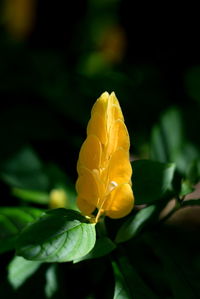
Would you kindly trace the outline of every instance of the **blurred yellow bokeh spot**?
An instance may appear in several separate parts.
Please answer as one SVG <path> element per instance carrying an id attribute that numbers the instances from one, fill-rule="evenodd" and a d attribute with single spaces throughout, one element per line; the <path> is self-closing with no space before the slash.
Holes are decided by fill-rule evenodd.
<path id="1" fill-rule="evenodd" d="M 27 37 L 32 30 L 33 29 L 36 10 L 36 0 L 4 0 L 2 15 L 3 22 L 6 30 L 13 38 L 18 39 L 22 39 Z"/>
<path id="2" fill-rule="evenodd" d="M 52 189 L 49 195 L 50 200 L 49 201 L 49 206 L 51 209 L 62 208 L 67 208 L 69 204 L 66 192 L 62 189 Z"/>

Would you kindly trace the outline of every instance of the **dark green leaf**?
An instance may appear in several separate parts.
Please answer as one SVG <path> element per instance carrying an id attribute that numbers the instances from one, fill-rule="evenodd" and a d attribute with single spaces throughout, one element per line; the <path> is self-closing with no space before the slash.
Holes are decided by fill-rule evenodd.
<path id="1" fill-rule="evenodd" d="M 116 246 L 108 237 L 105 237 L 97 239 L 95 245 L 91 251 L 86 255 L 79 259 L 74 261 L 74 263 L 76 263 L 85 260 L 97 258 L 104 256 L 108 254 L 113 251 L 116 247 Z"/>
<path id="2" fill-rule="evenodd" d="M 46 274 L 46 278 L 45 293 L 47 298 L 51 298 L 57 290 L 58 286 L 56 272 L 56 266 L 57 265 L 53 264 L 47 269 Z"/>
<path id="3" fill-rule="evenodd" d="M 163 270 L 165 277 L 166 283 L 167 281 L 170 286 L 173 298 L 178 299 L 197 299 L 199 293 L 197 289 L 193 287 L 193 282 L 191 278 L 188 274 L 188 264 L 187 266 L 188 261 L 185 261 L 185 257 L 188 256 L 181 252 L 180 248 L 176 248 L 176 246 L 172 246 L 172 244 L 168 242 L 170 240 L 164 239 L 161 235 L 158 241 L 156 237 L 152 238 L 148 238 L 148 243 L 152 248 L 156 255 L 160 259 L 163 266 Z"/>
<path id="4" fill-rule="evenodd" d="M 86 218 L 76 211 L 63 209 L 56 209 L 48 211 L 37 221 L 25 229 L 19 236 L 17 244 L 17 254 L 27 259 L 49 262 L 62 262 L 75 260 L 85 255 L 94 247 L 96 239 L 95 232 L 95 225 L 87 222 Z"/>
<path id="5" fill-rule="evenodd" d="M 200 88 L 199 84 L 200 78 L 200 67 L 197 65 L 189 69 L 189 70 L 186 75 L 185 79 L 186 83 L 186 88 L 189 96 L 194 99 L 200 102 Z"/>
<path id="6" fill-rule="evenodd" d="M 200 199 L 189 199 L 191 200 L 186 200 L 182 201 L 181 205 L 182 207 L 193 206 L 199 206 L 200 204 Z"/>
<path id="7" fill-rule="evenodd" d="M 183 143 L 183 136 L 182 123 L 180 114 L 178 110 L 173 108 L 167 111 L 162 117 L 159 124 L 153 128 L 151 140 L 151 159 L 156 160 L 162 162 L 175 162 L 176 158 L 180 151 Z"/>
<path id="8" fill-rule="evenodd" d="M 133 217 L 134 216 L 131 217 L 125 222 L 124 223 L 119 230 L 116 237 L 116 242 L 119 243 L 124 242 L 130 239 L 136 235 L 142 228 L 146 223 L 155 211 L 156 207 L 153 205 L 151 205 L 141 210 Z"/>
<path id="9" fill-rule="evenodd" d="M 2 252 L 13 249 L 14 247 L 15 242 L 16 238 L 19 233 L 27 224 L 32 222 L 40 216 L 42 212 L 41 210 L 29 207 L 3 207 L 1 208 L 0 209 L 0 252 Z"/>
<path id="10" fill-rule="evenodd" d="M 2 168 L 0 176 L 2 180 L 3 180 L 12 187 L 17 188 L 35 190 L 46 190 L 49 184 L 48 179 L 42 168 L 42 165 L 39 159 L 32 149 L 28 148 L 25 148 L 9 160 L 5 162 Z"/>
<path id="11" fill-rule="evenodd" d="M 186 142 L 184 136 L 183 132 L 182 121 L 180 113 L 177 109 L 173 108 L 167 111 L 162 117 L 158 125 L 155 126 L 152 131 L 150 151 L 150 158 L 157 161 L 164 162 L 174 162 L 176 165 L 178 171 L 183 174 L 189 179 L 188 173 L 190 172 L 191 165 L 195 160 L 195 162 L 200 161 L 199 151 L 192 143 Z M 197 181 L 200 176 L 200 165 L 195 169 L 196 174 L 193 169 L 193 178 Z"/>
<path id="12" fill-rule="evenodd" d="M 200 159 L 194 158 L 189 164 L 188 170 L 186 174 L 187 179 L 192 183 L 195 184 L 200 180 Z"/>
<path id="13" fill-rule="evenodd" d="M 112 262 L 112 265 L 115 278 L 115 282 L 114 299 L 129 299 L 133 298 L 130 293 L 128 288 L 126 284 L 126 282 L 123 276 L 118 267 L 116 262 Z"/>
<path id="14" fill-rule="evenodd" d="M 191 182 L 197 182 L 200 176 L 200 164 L 199 166 L 200 157 L 198 149 L 192 144 L 187 142 L 188 143 L 185 142 L 183 146 L 181 151 L 179 153 L 175 158 L 174 161 L 179 171 L 187 177 L 187 179 L 191 180 Z"/>
<path id="15" fill-rule="evenodd" d="M 140 274 L 136 272 L 136 271 L 131 264 L 126 255 L 119 253 L 117 255 L 117 263 L 120 271 L 122 275 L 130 294 L 131 294 L 131 298 L 143 298 L 154 299 L 158 299 L 158 298 L 149 287 L 146 283 L 145 281 Z"/>
<path id="16" fill-rule="evenodd" d="M 16 289 L 20 287 L 31 275 L 35 273 L 40 266 L 41 264 L 41 262 L 34 261 L 30 261 L 26 260 L 22 257 L 14 257 L 14 258 L 10 263 L 8 266 L 8 280 L 14 289 Z"/>
<path id="17" fill-rule="evenodd" d="M 172 163 L 168 164 L 147 160 L 137 160 L 132 163 L 133 171 L 133 178 L 132 176 L 133 184 L 133 190 L 135 198 L 135 203 L 139 205 L 140 204 L 144 204 L 151 203 L 163 197 L 167 191 L 172 190 L 172 182 L 174 174 L 175 169 L 175 165 Z"/>

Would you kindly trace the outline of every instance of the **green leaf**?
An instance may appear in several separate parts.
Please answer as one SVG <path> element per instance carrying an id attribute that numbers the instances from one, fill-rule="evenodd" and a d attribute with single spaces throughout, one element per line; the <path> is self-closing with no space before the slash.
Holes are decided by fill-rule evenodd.
<path id="1" fill-rule="evenodd" d="M 172 162 L 167 164 L 154 161 L 146 160 L 137 160 L 132 163 L 133 170 L 133 174 L 132 178 L 133 182 L 133 190 L 135 198 L 135 202 L 137 205 L 142 204 L 148 204 L 162 198 L 166 193 L 172 189 L 172 182 L 175 170 L 175 166 Z"/>
<path id="2" fill-rule="evenodd" d="M 57 278 L 56 273 L 56 266 L 57 265 L 53 264 L 47 269 L 46 273 L 46 277 L 45 292 L 47 298 L 51 298 L 57 290 L 58 288 Z"/>
<path id="3" fill-rule="evenodd" d="M 30 261 L 26 260 L 22 257 L 18 257 L 16 256 L 10 263 L 8 266 L 8 280 L 14 289 L 16 289 L 20 287 L 29 277 L 35 273 L 40 266 L 41 264 L 41 262 L 34 261 Z"/>
<path id="4" fill-rule="evenodd" d="M 96 239 L 95 229 L 95 225 L 88 223 L 86 218 L 76 211 L 63 209 L 57 209 L 48 211 L 36 222 L 26 228 L 19 236 L 17 244 L 17 254 L 29 260 L 35 260 L 49 262 L 62 262 L 75 260 L 85 255 L 94 247 Z"/>
<path id="5" fill-rule="evenodd" d="M 200 159 L 194 158 L 189 164 L 187 174 L 186 172 L 186 177 L 190 182 L 194 184 L 198 183 L 198 182 L 200 179 Z"/>
<path id="6" fill-rule="evenodd" d="M 116 247 L 116 245 L 107 237 L 103 237 L 98 239 L 97 238 L 95 245 L 91 251 L 86 255 L 82 257 L 81 258 L 74 261 L 74 263 L 76 263 L 85 260 L 97 258 L 104 256 L 112 252 Z"/>
<path id="7" fill-rule="evenodd" d="M 156 207 L 153 205 L 152 205 L 140 210 L 133 218 L 133 216 L 128 219 L 120 228 L 117 234 L 116 238 L 116 242 L 119 243 L 124 242 L 130 239 L 136 235 L 144 226 L 155 211 Z"/>
<path id="8" fill-rule="evenodd" d="M 112 264 L 115 280 L 115 286 L 114 295 L 113 299 L 131 299 L 132 297 L 129 291 L 128 287 L 124 278 L 118 267 L 116 262 L 112 262 Z"/>
<path id="9" fill-rule="evenodd" d="M 26 190 L 17 188 L 13 188 L 12 192 L 14 196 L 15 196 L 28 202 L 33 202 L 39 204 L 48 204 L 49 202 L 49 196 L 47 192 L 38 191 L 32 190 Z"/>
<path id="10" fill-rule="evenodd" d="M 1 170 L 0 176 L 2 180 L 3 180 L 12 187 L 17 188 L 35 190 L 47 190 L 49 182 L 47 177 L 43 170 L 41 162 L 37 156 L 31 148 L 25 148 L 19 152 L 13 157 L 9 160 L 5 162 Z"/>
<path id="11" fill-rule="evenodd" d="M 192 144 L 188 142 L 186 144 L 185 142 L 181 150 L 174 160 L 179 171 L 186 176 L 187 179 L 191 180 L 191 182 L 197 182 L 200 176 L 200 159 L 199 150 Z"/>
<path id="12" fill-rule="evenodd" d="M 191 182 L 188 180 L 182 180 L 181 185 L 181 189 L 179 195 L 181 197 L 186 195 L 194 191 L 193 183 L 192 185 Z"/>
<path id="13" fill-rule="evenodd" d="M 35 208 L 27 207 L 4 207 L 0 208 L 0 253 L 1 253 L 5 251 L 13 249 L 15 244 L 16 238 L 19 233 L 27 224 L 32 222 L 40 216 L 43 211 L 40 210 Z"/>
<path id="14" fill-rule="evenodd" d="M 131 298 L 142 298 L 155 299 L 159 299 L 149 287 L 146 282 L 138 272 L 134 269 L 126 255 L 118 252 L 117 257 L 117 264 L 121 273 L 123 277 L 130 294 L 131 294 Z"/>
<path id="15" fill-rule="evenodd" d="M 186 260 L 189 255 L 181 251 L 181 248 L 174 239 L 174 247 L 166 236 L 162 235 L 158 239 L 156 235 L 153 238 L 149 237 L 146 239 L 148 243 L 156 255 L 160 260 L 162 264 L 163 272 L 165 276 L 165 281 L 169 284 L 172 294 L 172 298 L 181 299 L 187 299 L 189 298 L 194 299 L 198 298 L 199 291 L 194 287 L 193 283 L 193 279 L 190 273 L 189 274 L 190 269 L 188 269 L 189 264 Z"/>
<path id="16" fill-rule="evenodd" d="M 176 165 L 178 171 L 183 174 L 189 179 L 188 174 L 191 170 L 192 164 L 195 160 L 196 165 L 194 166 L 197 168 L 192 170 L 192 174 L 193 180 L 198 180 L 200 176 L 200 165 L 200 161 L 199 150 L 192 144 L 186 141 L 183 132 L 183 124 L 179 110 L 175 108 L 171 108 L 162 116 L 160 121 L 158 125 L 153 128 L 151 137 L 150 154 L 150 159 L 161 162 L 174 162 Z"/>
<path id="17" fill-rule="evenodd" d="M 162 162 L 175 162 L 177 156 L 181 150 L 183 142 L 183 135 L 182 122 L 181 117 L 179 111 L 175 108 L 171 108 L 163 115 L 161 119 L 159 124 L 154 127 L 152 131 L 151 142 L 151 148 L 150 155 L 151 159 L 156 160 Z"/>

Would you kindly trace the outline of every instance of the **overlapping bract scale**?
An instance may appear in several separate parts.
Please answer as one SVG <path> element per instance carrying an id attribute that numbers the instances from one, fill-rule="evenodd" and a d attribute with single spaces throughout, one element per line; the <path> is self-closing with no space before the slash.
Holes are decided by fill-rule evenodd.
<path id="1" fill-rule="evenodd" d="M 131 180 L 132 170 L 129 158 L 129 150 L 130 144 L 128 131 L 125 125 L 123 115 L 118 101 L 114 93 L 109 94 L 105 91 L 96 102 L 92 108 L 91 115 L 87 128 L 87 137 L 81 148 L 77 165 L 77 168 L 79 176 L 76 184 L 76 188 L 78 195 L 77 204 L 82 213 L 90 217 L 97 208 L 96 222 L 102 214 L 114 218 L 120 218 L 125 216 L 132 210 L 134 202 L 134 198 L 131 186 Z"/>

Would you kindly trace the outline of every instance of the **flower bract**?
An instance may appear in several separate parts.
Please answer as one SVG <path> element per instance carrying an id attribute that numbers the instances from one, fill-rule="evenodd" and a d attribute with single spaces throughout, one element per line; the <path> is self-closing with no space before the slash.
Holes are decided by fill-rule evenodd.
<path id="1" fill-rule="evenodd" d="M 81 212 L 89 217 L 97 209 L 96 222 L 102 214 L 112 218 L 120 218 L 129 214 L 133 207 L 134 203 L 134 198 L 131 185 L 132 168 L 129 159 L 129 150 L 130 144 L 129 135 L 125 124 L 123 115 L 118 101 L 113 91 L 110 95 L 105 91 L 97 100 L 92 108 L 91 115 L 87 128 L 87 137 L 81 148 L 77 165 L 78 177 L 76 184 L 76 188 L 78 195 L 77 204 Z"/>

